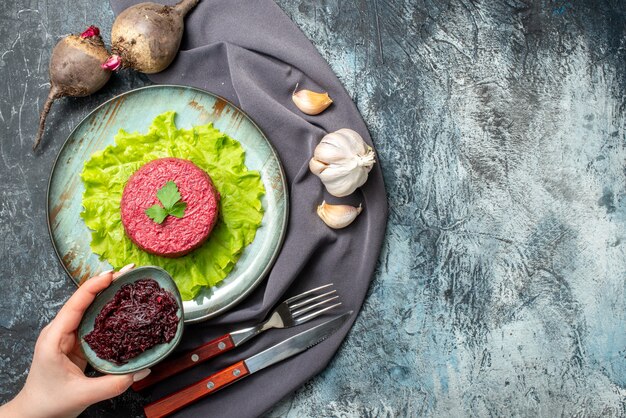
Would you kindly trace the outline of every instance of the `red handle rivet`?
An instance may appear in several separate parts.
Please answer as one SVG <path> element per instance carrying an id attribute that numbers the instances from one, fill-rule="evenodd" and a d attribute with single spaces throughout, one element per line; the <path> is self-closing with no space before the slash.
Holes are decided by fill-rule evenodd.
<path id="1" fill-rule="evenodd" d="M 197 354 L 193 354 L 191 357 L 191 359 L 193 362 L 197 362 L 199 360 L 199 356 Z"/>
<path id="2" fill-rule="evenodd" d="M 221 350 L 225 349 L 226 346 L 224 342 L 219 342 L 218 344 L 218 348 Z"/>
<path id="3" fill-rule="evenodd" d="M 215 386 L 215 384 L 211 381 L 210 380 L 207 384 L 207 388 L 209 389 L 213 389 Z"/>
<path id="4" fill-rule="evenodd" d="M 241 373 L 242 372 L 238 369 L 234 369 L 233 371 L 233 375 L 236 377 L 240 375 Z"/>

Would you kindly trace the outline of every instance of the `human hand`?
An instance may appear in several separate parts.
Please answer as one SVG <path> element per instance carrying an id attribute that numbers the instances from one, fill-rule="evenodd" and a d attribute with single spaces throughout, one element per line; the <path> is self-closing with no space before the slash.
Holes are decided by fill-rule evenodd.
<path id="1" fill-rule="evenodd" d="M 86 281 L 69 299 L 54 318 L 41 332 L 36 344 L 32 364 L 24 387 L 14 399 L 0 408 L 0 417 L 47 418 L 59 418 L 76 417 L 91 404 L 120 395 L 127 390 L 134 381 L 140 380 L 148 375 L 150 370 L 146 369 L 133 374 L 123 375 L 107 375 L 93 378 L 85 376 L 84 372 L 87 362 L 78 344 L 77 329 L 85 311 L 98 293 L 108 287 L 117 276 L 133 268 L 132 264 L 122 268 L 117 274 L 111 271 L 103 273 Z"/>

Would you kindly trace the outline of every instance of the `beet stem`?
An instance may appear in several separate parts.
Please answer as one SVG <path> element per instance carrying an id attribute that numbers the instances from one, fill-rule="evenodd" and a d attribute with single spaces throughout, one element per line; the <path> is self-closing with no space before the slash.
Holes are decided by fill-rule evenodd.
<path id="1" fill-rule="evenodd" d="M 111 71 L 115 71 L 119 69 L 122 65 L 122 59 L 119 55 L 113 54 L 103 63 L 101 64 L 101 68 L 107 70 Z"/>
<path id="2" fill-rule="evenodd" d="M 180 0 L 174 7 L 173 5 L 173 9 L 179 13 L 180 15 L 184 17 L 191 9 L 195 7 L 200 0 Z"/>
<path id="3" fill-rule="evenodd" d="M 60 97 L 57 89 L 53 86 L 50 90 L 40 116 L 39 126 L 35 141 L 35 142 L 32 148 L 34 153 L 40 144 L 45 128 L 45 122 L 48 114 L 54 101 Z"/>

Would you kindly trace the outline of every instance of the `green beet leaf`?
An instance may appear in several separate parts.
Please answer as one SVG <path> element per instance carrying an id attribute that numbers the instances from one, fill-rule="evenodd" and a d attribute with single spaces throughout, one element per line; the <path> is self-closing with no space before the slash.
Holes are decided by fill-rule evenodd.
<path id="1" fill-rule="evenodd" d="M 156 204 L 145 210 L 146 215 L 158 224 L 164 223 L 165 218 L 171 213 L 166 209 L 157 204 Z"/>
<path id="2" fill-rule="evenodd" d="M 157 191 L 157 196 L 163 207 L 169 211 L 181 198 L 178 188 L 174 181 L 168 181 L 162 188 Z"/>
<path id="3" fill-rule="evenodd" d="M 182 218 L 184 216 L 184 212 L 187 206 L 187 202 L 176 202 L 169 211 L 169 215 L 174 216 L 178 218 Z"/>
<path id="4" fill-rule="evenodd" d="M 180 218 L 184 217 L 184 212 L 186 208 L 187 204 L 180 201 L 181 197 L 177 185 L 172 181 L 168 181 L 162 188 L 157 191 L 157 197 L 163 206 L 162 207 L 157 204 L 145 210 L 146 215 L 156 223 L 159 224 L 163 223 L 167 216 L 170 215 Z"/>

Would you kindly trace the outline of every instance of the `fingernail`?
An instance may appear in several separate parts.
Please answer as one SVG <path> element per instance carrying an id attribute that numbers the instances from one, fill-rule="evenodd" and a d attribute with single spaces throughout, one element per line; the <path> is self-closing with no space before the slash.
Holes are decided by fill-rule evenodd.
<path id="1" fill-rule="evenodd" d="M 131 263 L 123 267 L 119 270 L 119 273 L 124 273 L 130 270 L 135 267 L 135 264 L 133 263 Z"/>
<path id="2" fill-rule="evenodd" d="M 145 369 L 138 372 L 133 375 L 133 382 L 137 382 L 143 379 L 149 375 L 151 371 L 150 369 Z"/>
<path id="3" fill-rule="evenodd" d="M 103 272 L 102 272 L 98 275 L 101 276 L 112 273 L 115 270 L 108 270 Z"/>

